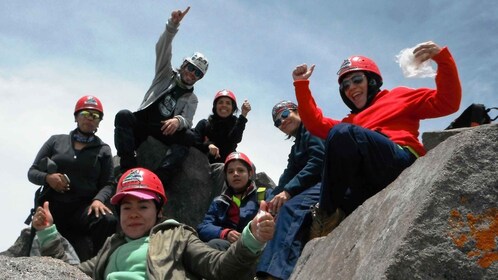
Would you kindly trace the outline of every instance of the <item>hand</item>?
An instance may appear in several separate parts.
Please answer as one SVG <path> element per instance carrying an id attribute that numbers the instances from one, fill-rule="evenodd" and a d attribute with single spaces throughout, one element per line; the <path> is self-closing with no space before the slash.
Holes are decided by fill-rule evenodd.
<path id="1" fill-rule="evenodd" d="M 216 159 L 219 158 L 220 158 L 219 149 L 218 147 L 213 144 L 211 144 L 207 147 L 209 148 L 209 153 L 215 157 Z"/>
<path id="2" fill-rule="evenodd" d="M 441 51 L 441 49 L 438 45 L 431 41 L 430 41 L 419 44 L 414 50 L 413 53 L 415 57 L 415 59 L 421 63 L 429 59 L 431 59 Z"/>
<path id="3" fill-rule="evenodd" d="M 171 13 L 171 20 L 174 24 L 178 25 L 186 14 L 187 14 L 190 9 L 190 5 L 189 7 L 187 7 L 185 11 L 182 12 L 181 10 L 176 10 Z"/>
<path id="4" fill-rule="evenodd" d="M 259 242 L 264 243 L 272 239 L 275 229 L 275 224 L 273 216 L 267 212 L 268 207 L 265 201 L 261 201 L 260 208 L 258 214 L 251 222 L 250 227 L 251 232 L 253 235 Z"/>
<path id="5" fill-rule="evenodd" d="M 276 215 L 281 207 L 282 207 L 284 203 L 288 201 L 291 197 L 291 195 L 286 191 L 282 191 L 274 197 L 273 198 L 270 202 L 269 211 L 271 214 Z"/>
<path id="6" fill-rule="evenodd" d="M 242 105 L 241 110 L 242 111 L 241 113 L 245 118 L 250 110 L 251 112 L 251 106 L 247 99 L 246 99 Z"/>
<path id="7" fill-rule="evenodd" d="M 174 134 L 177 130 L 179 126 L 179 120 L 176 118 L 172 118 L 161 122 L 163 124 L 161 128 L 163 135 L 170 135 Z"/>
<path id="8" fill-rule="evenodd" d="M 52 174 L 48 174 L 45 179 L 49 186 L 56 191 L 60 193 L 63 193 L 70 190 L 70 186 L 68 180 L 67 180 L 65 175 L 60 173 L 54 173 Z"/>
<path id="9" fill-rule="evenodd" d="M 95 199 L 89 207 L 87 215 L 90 215 L 92 212 L 95 213 L 95 217 L 98 218 L 100 214 L 105 215 L 108 213 L 112 215 L 113 214 L 111 210 L 104 204 L 100 201 Z"/>
<path id="10" fill-rule="evenodd" d="M 234 243 L 235 242 L 240 238 L 241 234 L 242 233 L 240 233 L 235 230 L 231 230 L 227 235 L 226 239 L 231 243 Z"/>
<path id="11" fill-rule="evenodd" d="M 43 230 L 53 225 L 53 218 L 51 213 L 49 209 L 49 202 L 47 201 L 43 203 L 43 207 L 39 206 L 37 208 L 33 218 L 32 225 L 37 231 Z"/>
<path id="12" fill-rule="evenodd" d="M 292 74 L 294 81 L 301 80 L 308 80 L 308 79 L 312 74 L 314 70 L 315 66 L 313 63 L 309 69 L 308 66 L 306 64 L 302 64 L 297 66 L 296 67 L 293 71 Z"/>

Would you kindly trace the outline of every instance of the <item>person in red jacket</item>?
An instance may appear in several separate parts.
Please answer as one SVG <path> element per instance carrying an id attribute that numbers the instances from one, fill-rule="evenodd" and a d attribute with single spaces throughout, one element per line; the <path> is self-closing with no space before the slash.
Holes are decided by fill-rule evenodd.
<path id="1" fill-rule="evenodd" d="M 297 66 L 292 73 L 299 112 L 306 129 L 316 136 L 326 139 L 323 176 L 319 204 L 315 207 L 311 233 L 312 237 L 323 236 L 329 233 L 349 214 L 365 201 L 395 180 L 399 174 L 419 157 L 425 155 L 426 151 L 418 139 L 420 120 L 445 116 L 458 111 L 461 99 L 461 86 L 455 62 L 447 47 L 442 48 L 430 41 L 418 45 L 413 52 L 416 60 L 422 62 L 431 59 L 437 63 L 438 67 L 435 79 L 437 89 L 399 87 L 389 90 L 380 90 L 383 82 L 381 73 L 373 60 L 363 56 L 351 56 L 343 62 L 338 72 L 339 91 L 342 98 L 351 111 L 342 121 L 324 117 L 322 111 L 316 105 L 309 88 L 309 78 L 313 72 L 315 65 L 309 67 L 305 64 Z"/>

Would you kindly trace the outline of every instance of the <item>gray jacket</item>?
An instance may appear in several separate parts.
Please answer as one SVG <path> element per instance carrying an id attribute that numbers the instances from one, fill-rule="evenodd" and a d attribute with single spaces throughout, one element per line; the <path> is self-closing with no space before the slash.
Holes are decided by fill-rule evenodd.
<path id="1" fill-rule="evenodd" d="M 143 100 L 137 111 L 144 110 L 156 101 L 177 84 L 177 78 L 178 72 L 173 69 L 171 64 L 172 52 L 172 42 L 174 37 L 178 31 L 178 26 L 169 20 L 167 22 L 165 30 L 156 44 L 156 57 L 155 76 L 149 89 L 145 95 Z M 194 92 L 184 93 L 178 100 L 174 112 L 174 117 L 180 121 L 179 130 L 191 128 L 193 124 L 193 119 L 198 103 L 198 99 Z M 193 87 L 185 85 L 179 85 L 188 88 L 193 88 Z"/>

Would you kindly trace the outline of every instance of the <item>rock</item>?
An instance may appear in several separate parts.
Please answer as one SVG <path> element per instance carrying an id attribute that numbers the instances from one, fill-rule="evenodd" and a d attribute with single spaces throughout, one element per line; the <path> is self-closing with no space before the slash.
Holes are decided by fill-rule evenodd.
<path id="1" fill-rule="evenodd" d="M 422 142 L 426 150 L 428 151 L 432 149 L 442 142 L 446 140 L 446 139 L 463 131 L 468 131 L 466 130 L 474 129 L 469 127 L 467 128 L 460 128 L 447 130 L 439 131 L 426 132 L 422 134 Z"/>
<path id="2" fill-rule="evenodd" d="M 290 279 L 498 279 L 498 250 L 497 246 L 498 234 L 498 125 L 484 125 L 465 130 L 449 138 L 430 151 L 402 173 L 395 181 L 382 191 L 369 199 L 344 220 L 335 230 L 325 237 L 312 240 L 306 246 Z"/>
<path id="3" fill-rule="evenodd" d="M 61 280 L 76 279 L 83 280 L 92 278 L 86 275 L 77 268 L 60 260 L 49 257 L 25 257 L 13 258 L 4 256 L 0 256 L 0 279 L 25 280 Z"/>

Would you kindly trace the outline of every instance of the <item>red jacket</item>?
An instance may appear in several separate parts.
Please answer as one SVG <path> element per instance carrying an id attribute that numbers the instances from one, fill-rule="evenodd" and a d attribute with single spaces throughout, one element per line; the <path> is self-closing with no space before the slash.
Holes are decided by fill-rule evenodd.
<path id="1" fill-rule="evenodd" d="M 461 86 L 456 65 L 446 46 L 433 58 L 438 64 L 436 79 L 437 89 L 421 88 L 416 89 L 404 87 L 398 87 L 391 90 L 383 90 L 378 93 L 366 109 L 356 114 L 349 114 L 341 121 L 324 117 L 321 109 L 317 107 L 310 90 L 308 80 L 299 80 L 294 82 L 300 117 L 306 128 L 313 134 L 325 140 L 330 130 L 335 124 L 342 122 L 354 124 L 372 130 L 379 131 L 386 135 L 394 142 L 402 146 L 408 146 L 417 152 L 420 156 L 425 155 L 425 149 L 418 139 L 420 122 L 421 119 L 441 117 L 455 112 L 459 109 L 461 98 Z"/>

